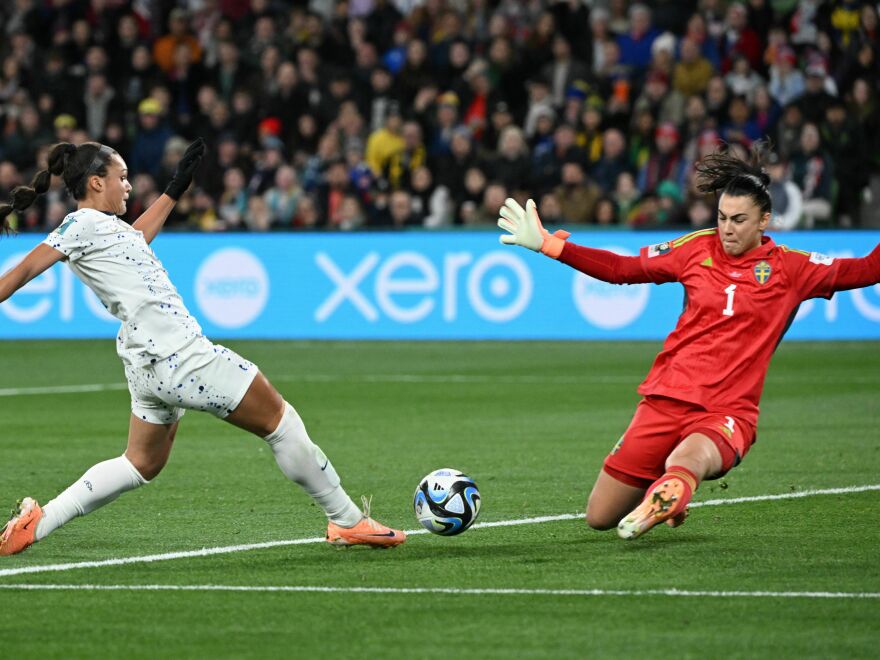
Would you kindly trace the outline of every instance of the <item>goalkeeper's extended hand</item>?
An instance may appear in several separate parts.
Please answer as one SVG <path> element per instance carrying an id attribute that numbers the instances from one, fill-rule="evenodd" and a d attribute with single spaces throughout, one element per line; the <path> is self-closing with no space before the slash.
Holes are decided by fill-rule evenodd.
<path id="1" fill-rule="evenodd" d="M 175 172 L 164 192 L 175 200 L 179 200 L 180 198 L 190 185 L 195 171 L 204 156 L 206 149 L 206 145 L 203 138 L 199 138 L 188 146 L 185 152 L 179 161 Z"/>
<path id="2" fill-rule="evenodd" d="M 497 222 L 498 226 L 509 233 L 500 236 L 500 242 L 507 245 L 519 245 L 535 251 L 539 251 L 555 259 L 559 257 L 564 246 L 565 239 L 571 235 L 568 231 L 558 230 L 551 234 L 544 228 L 539 218 L 535 204 L 532 199 L 528 199 L 524 210 L 515 199 L 508 198 L 499 211 L 500 216 Z"/>

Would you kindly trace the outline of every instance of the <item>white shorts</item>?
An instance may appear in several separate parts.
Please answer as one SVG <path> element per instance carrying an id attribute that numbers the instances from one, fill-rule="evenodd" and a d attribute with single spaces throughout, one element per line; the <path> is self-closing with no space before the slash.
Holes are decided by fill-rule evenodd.
<path id="1" fill-rule="evenodd" d="M 259 371 L 255 365 L 224 346 L 215 344 L 202 337 L 193 342 L 180 351 L 158 362 L 140 367 L 123 361 L 130 394 L 132 413 L 144 421 L 154 424 L 169 424 L 178 421 L 187 409 L 205 411 L 224 419 L 238 406 Z"/>

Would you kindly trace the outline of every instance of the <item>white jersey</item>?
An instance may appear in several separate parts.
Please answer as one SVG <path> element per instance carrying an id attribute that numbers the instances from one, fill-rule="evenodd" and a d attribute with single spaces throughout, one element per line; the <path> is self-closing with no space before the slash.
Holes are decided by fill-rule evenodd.
<path id="1" fill-rule="evenodd" d="M 202 330 L 195 318 L 191 316 L 163 266 L 145 240 L 143 234 L 115 216 L 92 209 L 80 209 L 66 216 L 64 221 L 42 242 L 64 254 L 71 269 L 79 279 L 95 293 L 110 313 L 122 322 L 117 338 L 117 353 L 133 365 L 143 366 L 169 356 L 202 335 Z"/>

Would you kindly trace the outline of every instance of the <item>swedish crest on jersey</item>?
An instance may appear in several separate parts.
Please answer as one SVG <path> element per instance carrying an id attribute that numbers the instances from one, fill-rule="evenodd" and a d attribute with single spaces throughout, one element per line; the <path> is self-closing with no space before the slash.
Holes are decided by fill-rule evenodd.
<path id="1" fill-rule="evenodd" d="M 762 285 L 768 282 L 772 273 L 772 268 L 768 262 L 763 260 L 754 266 L 754 273 L 756 281 Z"/>
<path id="2" fill-rule="evenodd" d="M 672 249 L 672 245 L 668 242 L 663 242 L 649 246 L 647 254 L 649 258 L 657 256 L 668 253 Z"/>

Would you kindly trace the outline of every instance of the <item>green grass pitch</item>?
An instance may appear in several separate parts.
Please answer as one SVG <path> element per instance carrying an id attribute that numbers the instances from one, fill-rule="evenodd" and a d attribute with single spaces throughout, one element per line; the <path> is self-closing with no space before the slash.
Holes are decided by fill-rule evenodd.
<path id="1" fill-rule="evenodd" d="M 154 482 L 67 526 L 20 556 L 0 560 L 0 653 L 7 658 L 243 658 L 377 657 L 404 658 L 770 657 L 877 657 L 880 637 L 880 490 L 696 508 L 682 529 L 660 528 L 632 543 L 588 529 L 581 519 L 473 529 L 454 539 L 418 534 L 396 550 L 337 549 L 318 542 L 151 562 L 10 574 L 17 569 L 323 536 L 324 517 L 297 488 L 283 479 L 263 442 L 204 414 L 185 415 L 170 463 Z M 313 438 L 330 455 L 351 495 L 372 494 L 374 514 L 385 523 L 411 530 L 417 526 L 410 502 L 420 477 L 438 467 L 455 467 L 473 476 L 483 492 L 481 523 L 580 513 L 603 458 L 625 428 L 637 402 L 636 390 L 660 343 L 540 343 L 228 342 L 229 346 L 256 362 L 302 415 Z M 880 484 L 880 342 L 814 343 L 783 342 L 769 370 L 757 443 L 743 463 L 722 481 L 703 484 L 696 501 Z M 6 342 L 0 345 L 0 503 L 31 494 L 44 503 L 95 462 L 122 453 L 127 433 L 128 397 L 112 341 Z M 125 585 L 279 587 L 334 587 L 339 591 L 130 590 Z M 110 590 L 8 588 L 24 584 L 115 587 Z M 690 597 L 632 592 L 669 589 L 713 593 Z M 766 596 L 768 592 L 832 592 L 837 597 Z M 59 386 L 114 385 L 97 391 L 58 392 Z M 352 591 L 363 588 L 452 590 L 437 592 Z M 521 593 L 478 593 L 482 590 L 519 589 Z M 547 592 L 597 590 L 594 595 Z"/>

